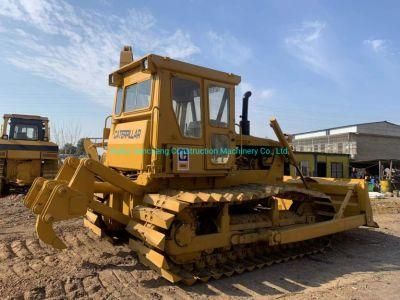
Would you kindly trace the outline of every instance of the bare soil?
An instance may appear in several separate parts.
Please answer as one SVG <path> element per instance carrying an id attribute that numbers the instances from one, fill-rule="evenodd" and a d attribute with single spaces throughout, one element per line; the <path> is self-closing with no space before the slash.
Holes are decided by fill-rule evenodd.
<path id="1" fill-rule="evenodd" d="M 100 239 L 82 225 L 82 219 L 65 222 L 58 226 L 57 230 L 69 246 L 68 250 L 56 251 L 39 242 L 35 235 L 35 217 L 22 205 L 22 196 L 11 196 L 0 199 L 0 299 L 77 299 L 135 299 L 139 298 L 152 299 L 185 299 L 192 298 L 209 299 L 243 298 L 328 299 L 400 299 L 400 198 L 373 200 L 375 219 L 380 225 L 379 229 L 362 228 L 337 235 L 333 238 L 332 248 L 323 253 L 239 275 L 189 287 L 171 284 L 140 264 L 135 256 L 126 245 L 113 245 L 104 239 Z"/>

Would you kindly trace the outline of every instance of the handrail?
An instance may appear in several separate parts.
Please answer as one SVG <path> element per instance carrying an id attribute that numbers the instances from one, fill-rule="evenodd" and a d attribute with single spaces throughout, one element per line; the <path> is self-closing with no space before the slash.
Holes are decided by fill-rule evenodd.
<path id="1" fill-rule="evenodd" d="M 112 118 L 112 115 L 110 115 L 106 117 L 105 120 L 104 124 L 104 128 L 107 128 L 107 122 L 109 118 Z M 105 141 L 104 143 L 105 138 L 104 140 L 104 135 L 103 133 L 102 140 L 102 146 L 104 149 Z"/>

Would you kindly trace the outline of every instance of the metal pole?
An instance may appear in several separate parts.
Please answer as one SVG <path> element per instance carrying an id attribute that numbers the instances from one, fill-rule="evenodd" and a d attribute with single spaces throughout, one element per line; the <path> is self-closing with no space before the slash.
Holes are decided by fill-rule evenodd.
<path id="1" fill-rule="evenodd" d="M 381 162 L 379 159 L 378 165 L 379 179 L 380 181 L 381 179 Z"/>
<path id="2" fill-rule="evenodd" d="M 279 125 L 279 124 L 275 118 L 270 119 L 270 125 L 274 131 L 281 145 L 282 146 L 288 149 L 288 154 L 289 160 L 296 169 L 301 178 L 302 182 L 307 190 L 309 188 L 307 184 L 306 180 L 300 169 L 294 154 Z"/>

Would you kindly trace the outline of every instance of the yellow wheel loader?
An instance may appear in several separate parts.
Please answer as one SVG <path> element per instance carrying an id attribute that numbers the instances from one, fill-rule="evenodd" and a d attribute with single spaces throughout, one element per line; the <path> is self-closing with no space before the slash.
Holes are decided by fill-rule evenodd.
<path id="1" fill-rule="evenodd" d="M 99 235 L 118 236 L 129 235 L 129 245 L 137 254 L 141 262 L 171 282 L 183 282 L 189 285 L 198 281 L 205 281 L 248 271 L 320 251 L 329 244 L 329 235 L 361 226 L 375 227 L 366 186 L 364 180 L 321 178 L 309 178 L 302 176 L 294 178 L 285 177 L 283 173 L 285 161 L 298 166 L 287 140 L 275 119 L 270 121 L 279 141 L 251 136 L 248 115 L 249 91 L 244 95 L 241 120 L 238 125 L 235 120 L 235 88 L 242 80 L 239 76 L 151 54 L 133 61 L 131 48 L 126 46 L 121 53 L 120 68 L 109 75 L 109 84 L 117 88 L 110 128 L 104 128 L 106 154 L 101 163 L 94 154 L 84 159 L 68 158 L 54 180 L 36 179 L 25 199 L 25 205 L 37 215 L 36 231 L 40 239 L 55 248 L 64 249 L 67 245 L 55 234 L 53 223 L 74 218 L 85 217 L 84 224 Z M 286 209 L 278 209 L 281 199 L 292 204 Z"/>
<path id="2" fill-rule="evenodd" d="M 56 175 L 58 171 L 58 146 L 49 141 L 49 132 L 48 119 L 44 117 L 30 115 L 12 114 L 4 114 L 4 122 L 2 126 L 2 135 L 0 141 L 0 195 L 5 194 L 11 189 L 22 191 L 32 184 L 35 178 L 41 176 L 47 179 L 53 179 Z"/>

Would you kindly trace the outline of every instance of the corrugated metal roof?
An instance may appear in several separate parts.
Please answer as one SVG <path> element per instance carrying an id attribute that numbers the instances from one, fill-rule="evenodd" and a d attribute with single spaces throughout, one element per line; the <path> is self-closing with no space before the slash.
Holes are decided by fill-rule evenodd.
<path id="1" fill-rule="evenodd" d="M 304 134 L 321 132 L 335 129 L 339 129 L 344 128 L 356 126 L 373 124 L 384 123 L 397 126 L 400 128 L 400 125 L 384 120 L 386 121 L 369 122 L 353 124 L 349 125 L 334 127 L 323 129 L 297 133 L 293 134 L 293 136 Z"/>

